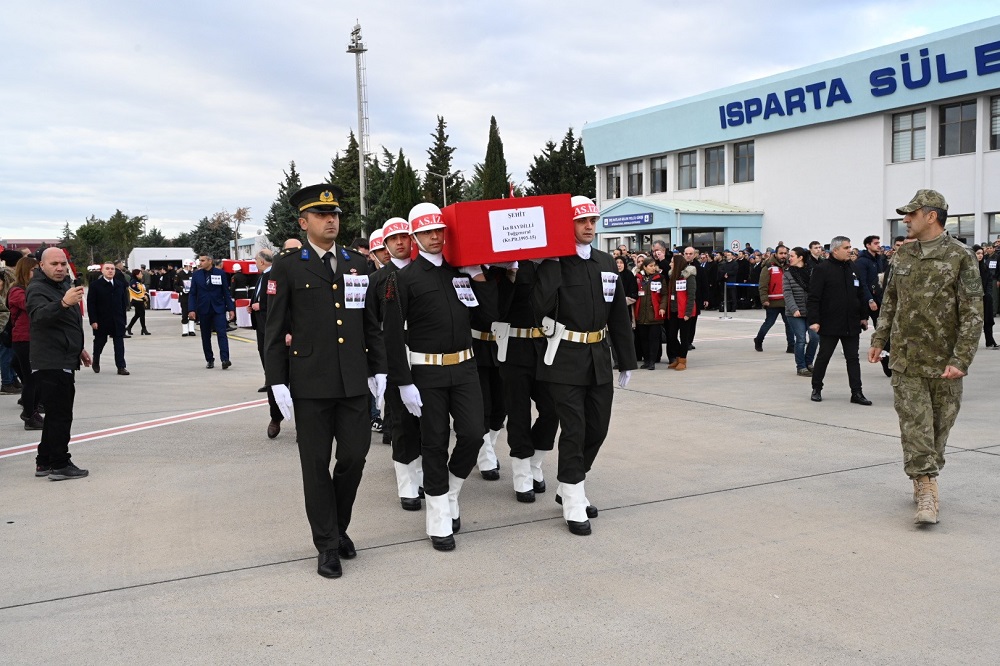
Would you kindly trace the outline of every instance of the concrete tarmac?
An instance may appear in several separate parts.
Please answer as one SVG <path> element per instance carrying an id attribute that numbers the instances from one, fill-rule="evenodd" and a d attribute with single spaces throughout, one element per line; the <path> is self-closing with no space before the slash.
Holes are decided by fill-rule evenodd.
<path id="1" fill-rule="evenodd" d="M 862 361 L 864 389 L 874 406 L 852 405 L 842 355 L 834 354 L 821 403 L 810 402 L 810 379 L 797 377 L 778 322 L 757 354 L 751 342 L 763 314 L 743 310 L 727 321 L 714 312 L 702 314 L 687 372 L 636 370 L 628 389 L 616 389 L 610 434 L 587 481 L 588 496 L 601 510 L 589 538 L 570 535 L 554 502 L 556 457 L 545 461 L 548 490 L 531 505 L 514 501 L 508 455 L 502 455 L 501 481 L 485 482 L 474 470 L 461 493 L 462 527 L 453 553 L 436 552 L 425 535 L 423 514 L 400 509 L 389 450 L 375 433 L 350 531 L 359 551 L 338 581 L 319 578 L 303 502 L 294 426 L 286 423 L 275 441 L 264 435 L 269 413 L 256 390 L 264 381 L 251 330 L 231 342 L 233 368 L 205 370 L 200 337 L 180 337 L 179 318 L 157 310 L 146 315 L 153 335 L 125 341 L 130 377 L 116 376 L 109 348 L 101 373 L 78 372 L 74 434 L 99 433 L 70 447 L 76 464 L 91 471 L 87 479 L 56 482 L 34 477 L 34 452 L 10 456 L 15 447 L 37 443 L 39 433 L 23 431 L 13 396 L 0 396 L 0 554 L 0 664 L 249 664 L 253 663 L 510 664 L 817 664 L 996 663 L 1000 651 L 997 517 L 1000 509 L 1000 456 L 992 381 L 1000 371 L 1000 352 L 981 348 L 965 384 L 965 396 L 941 478 L 941 523 L 926 528 L 913 525 L 912 485 L 904 475 L 891 387 L 880 366 Z"/>

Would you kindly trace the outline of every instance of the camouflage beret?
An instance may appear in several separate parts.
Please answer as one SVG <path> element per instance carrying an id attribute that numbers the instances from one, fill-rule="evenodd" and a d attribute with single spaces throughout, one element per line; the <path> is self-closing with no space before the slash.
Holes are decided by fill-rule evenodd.
<path id="1" fill-rule="evenodd" d="M 909 203 L 905 206 L 896 209 L 897 213 L 903 215 L 913 212 L 924 207 L 933 207 L 948 211 L 948 205 L 943 196 L 938 191 L 927 189 L 919 189 Z"/>

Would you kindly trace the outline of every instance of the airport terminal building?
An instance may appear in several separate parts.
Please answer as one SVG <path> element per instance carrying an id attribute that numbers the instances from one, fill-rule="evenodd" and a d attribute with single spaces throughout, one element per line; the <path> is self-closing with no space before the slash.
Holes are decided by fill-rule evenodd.
<path id="1" fill-rule="evenodd" d="M 645 248 L 656 238 L 674 245 L 720 248 L 737 246 L 805 245 L 814 239 L 827 244 L 834 235 L 847 235 L 857 247 L 866 235 L 881 234 L 884 243 L 906 231 L 895 208 L 908 202 L 918 188 L 938 189 L 949 202 L 948 230 L 970 244 L 1000 238 L 1000 21 L 997 17 L 778 75 L 584 125 L 582 133 L 587 162 L 597 168 L 597 203 L 601 212 L 599 244 L 603 250 L 624 243 Z"/>

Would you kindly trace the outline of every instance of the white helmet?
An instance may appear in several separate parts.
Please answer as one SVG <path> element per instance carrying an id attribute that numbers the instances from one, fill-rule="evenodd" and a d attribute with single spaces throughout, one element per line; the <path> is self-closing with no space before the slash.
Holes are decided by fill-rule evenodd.
<path id="1" fill-rule="evenodd" d="M 384 248 L 383 234 L 381 229 L 376 229 L 371 234 L 369 238 L 369 251 L 375 251 Z"/>
<path id="2" fill-rule="evenodd" d="M 571 198 L 571 203 L 573 218 L 575 220 L 592 217 L 599 217 L 600 213 L 597 207 L 591 199 L 587 197 L 578 195 Z"/>
<path id="3" fill-rule="evenodd" d="M 401 234 L 410 234 L 410 225 L 408 221 L 400 217 L 393 217 L 385 222 L 381 230 L 383 241 L 394 235 Z"/>
<path id="4" fill-rule="evenodd" d="M 411 209 L 408 216 L 410 229 L 410 233 L 414 234 L 418 232 L 446 228 L 440 208 L 431 203 L 424 202 L 418 204 Z"/>

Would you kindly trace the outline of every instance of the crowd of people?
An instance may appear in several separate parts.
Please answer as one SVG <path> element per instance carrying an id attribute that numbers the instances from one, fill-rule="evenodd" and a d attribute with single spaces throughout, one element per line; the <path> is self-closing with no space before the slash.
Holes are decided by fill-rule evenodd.
<path id="1" fill-rule="evenodd" d="M 547 487 L 541 463 L 558 441 L 556 500 L 571 534 L 589 535 L 598 510 L 586 496 L 585 482 L 609 429 L 615 369 L 623 389 L 636 368 L 655 370 L 665 353 L 669 369 L 684 371 L 694 343 L 699 312 L 710 308 L 761 307 L 765 318 L 753 341 L 757 352 L 779 317 L 798 376 L 811 377 L 813 401 L 822 402 L 826 369 L 838 344 L 846 360 L 852 404 L 871 405 L 861 389 L 859 338 L 870 320 L 876 329 L 867 358 L 893 377 L 907 475 L 913 480 L 918 524 L 938 522 L 937 476 L 944 463 L 944 447 L 960 403 L 962 381 L 985 329 L 988 348 L 998 348 L 991 335 L 999 244 L 970 251 L 943 231 L 948 207 L 940 193 L 922 189 L 901 212 L 909 232 L 884 248 L 878 235 L 866 237 L 859 252 L 844 235 L 822 244 L 716 253 L 653 243 L 648 253 L 620 248 L 609 254 L 593 248 L 599 211 L 589 198 L 572 197 L 576 252 L 569 256 L 478 266 L 451 267 L 443 258 L 446 222 L 436 205 L 421 203 L 407 217 L 389 219 L 367 245 L 338 246 L 340 192 L 327 184 L 305 187 L 292 197 L 306 241 L 291 238 L 278 254 L 262 250 L 255 258 L 258 274 L 247 289 L 270 408 L 267 436 L 274 439 L 294 413 L 306 508 L 322 577 L 340 577 L 342 560 L 357 556 L 348 528 L 373 430 L 380 430 L 391 447 L 401 508 L 410 512 L 425 508 L 425 530 L 435 550 L 454 550 L 461 525 L 459 498 L 464 482 L 476 466 L 484 480 L 501 479 L 496 447 L 498 432 L 506 426 L 515 500 L 532 503 Z M 146 296 L 146 272 L 138 268 L 128 277 L 110 261 L 100 265 L 86 297 L 94 343 L 91 357 L 83 339 L 83 288 L 70 281 L 65 253 L 53 247 L 4 271 L 2 301 L 13 326 L 4 372 L 4 393 L 20 393 L 24 428 L 42 429 L 35 474 L 59 481 L 88 475 L 72 463 L 68 448 L 76 370 L 88 366 L 100 373 L 100 356 L 110 337 L 119 374 L 127 374 L 122 341 L 137 321 L 146 333 L 142 309 L 125 325 L 125 309 Z M 236 311 L 228 277 L 203 253 L 194 272 L 184 266 L 169 277 L 182 302 L 182 336 L 193 335 L 193 321 L 200 322 L 207 368 L 214 368 L 212 332 L 216 332 L 223 371 L 231 366 L 226 330 Z M 750 296 L 729 290 L 753 284 Z"/>

